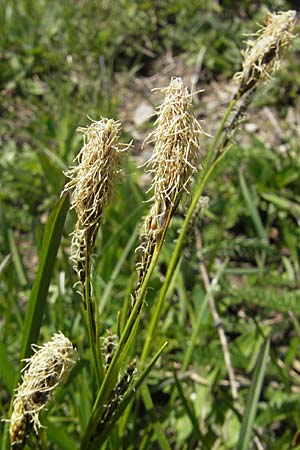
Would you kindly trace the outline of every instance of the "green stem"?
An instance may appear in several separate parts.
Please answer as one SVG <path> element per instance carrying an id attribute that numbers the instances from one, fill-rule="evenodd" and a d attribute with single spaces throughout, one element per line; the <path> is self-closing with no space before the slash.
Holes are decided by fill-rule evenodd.
<path id="1" fill-rule="evenodd" d="M 230 103 L 221 122 L 215 137 L 210 147 L 206 157 L 203 170 L 200 176 L 200 178 L 184 221 L 170 262 L 168 268 L 166 276 L 158 297 L 154 307 L 148 332 L 146 338 L 141 357 L 141 361 L 145 362 L 149 352 L 150 346 L 152 342 L 162 308 L 165 297 L 167 293 L 168 289 L 181 255 L 184 242 L 192 216 L 196 208 L 205 186 L 209 178 L 217 165 L 227 152 L 230 147 L 229 147 L 222 152 L 216 160 L 214 160 L 220 139 L 224 130 L 226 122 L 230 114 L 237 102 L 234 98 Z"/>
<path id="2" fill-rule="evenodd" d="M 124 350 L 127 347 L 126 344 L 130 338 L 136 331 L 141 312 L 143 307 L 145 294 L 148 283 L 151 276 L 157 260 L 159 253 L 160 252 L 155 249 L 150 265 L 132 310 L 125 326 L 118 345 L 114 353 L 113 357 L 98 393 L 93 409 L 92 415 L 83 440 L 82 448 L 88 449 L 90 446 L 89 438 L 92 434 L 101 416 L 102 410 L 115 384 L 120 367 L 125 357 Z"/>
<path id="3" fill-rule="evenodd" d="M 143 385 L 141 390 L 144 403 L 148 413 L 149 414 L 152 425 L 155 432 L 158 443 L 161 450 L 171 450 L 171 448 L 165 435 L 164 431 L 155 411 L 154 406 L 149 389 L 146 382 Z"/>
<path id="4" fill-rule="evenodd" d="M 232 99 L 226 110 L 218 129 L 211 145 L 206 156 L 204 164 L 204 172 L 208 169 L 210 165 L 216 156 L 216 153 L 219 142 L 223 132 L 225 128 L 226 123 L 229 117 L 229 116 L 236 105 L 238 100 L 238 99 L 233 98 L 235 99 Z M 197 192 L 194 194 L 197 195 Z"/>
<path id="5" fill-rule="evenodd" d="M 90 283 L 90 271 L 91 267 L 90 254 L 90 249 L 86 248 L 86 261 L 85 274 L 84 295 L 84 299 L 86 304 L 86 308 L 88 328 L 90 347 L 92 351 L 95 364 L 95 369 L 98 387 L 100 386 L 102 381 L 104 377 L 104 372 L 102 362 L 102 358 L 100 346 L 99 333 L 99 327 L 97 309 L 93 303 L 91 296 Z"/>

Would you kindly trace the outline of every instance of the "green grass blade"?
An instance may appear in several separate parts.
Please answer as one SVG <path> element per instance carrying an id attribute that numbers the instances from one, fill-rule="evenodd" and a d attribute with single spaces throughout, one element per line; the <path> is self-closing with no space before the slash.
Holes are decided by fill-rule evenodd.
<path id="1" fill-rule="evenodd" d="M 300 217 L 300 205 L 297 203 L 283 197 L 270 193 L 262 193 L 261 196 L 267 201 L 271 203 L 277 207 L 277 208 L 282 210 L 287 211 L 296 218 L 296 219 L 299 223 Z"/>
<path id="2" fill-rule="evenodd" d="M 12 259 L 18 280 L 21 285 L 21 286 L 25 286 L 29 283 L 28 282 L 24 269 L 24 265 L 23 265 L 21 257 L 18 250 L 17 245 L 14 238 L 13 231 L 9 228 L 7 231 L 10 250 L 12 257 Z"/>
<path id="3" fill-rule="evenodd" d="M 78 446 L 77 442 L 72 439 L 68 433 L 60 426 L 60 427 L 56 426 L 52 423 L 50 421 L 46 420 L 47 435 L 49 439 L 50 442 L 57 445 L 59 449 L 64 450 L 74 450 L 79 447 Z"/>
<path id="4" fill-rule="evenodd" d="M 171 448 L 166 437 L 163 429 L 158 417 L 157 416 L 155 411 L 154 406 L 148 386 L 145 384 L 142 388 L 142 395 L 144 404 L 148 413 L 150 417 L 150 420 L 154 429 L 159 446 L 161 450 L 171 450 Z"/>
<path id="5" fill-rule="evenodd" d="M 7 389 L 9 393 L 9 394 L 13 395 L 14 385 L 15 372 L 13 366 L 10 361 L 7 352 L 6 347 L 2 340 L 0 342 L 0 362 L 1 360 L 0 369 L 1 379 L 3 383 Z"/>
<path id="6" fill-rule="evenodd" d="M 268 241 L 268 237 L 265 230 L 259 214 L 251 196 L 251 194 L 248 188 L 242 171 L 240 169 L 239 174 L 239 178 L 241 190 L 246 204 L 248 208 L 258 235 L 263 241 L 267 243 Z"/>
<path id="7" fill-rule="evenodd" d="M 114 414 L 112 419 L 106 426 L 102 433 L 98 435 L 95 439 L 92 444 L 89 444 L 89 438 L 87 434 L 82 443 L 82 449 L 87 450 L 85 449 L 98 450 L 100 443 L 104 443 L 109 436 L 115 425 L 120 418 L 127 407 L 132 400 L 135 394 L 138 389 L 142 384 L 158 359 L 169 343 L 166 342 L 159 350 L 151 360 L 147 367 L 143 370 L 141 374 L 135 381 L 132 387 L 127 390 L 124 395 Z"/>
<path id="8" fill-rule="evenodd" d="M 37 157 L 40 163 L 42 169 L 44 173 L 46 179 L 52 191 L 55 195 L 59 195 L 63 185 L 65 178 L 62 173 L 62 169 L 66 170 L 64 163 L 58 164 L 56 159 L 54 162 L 51 156 L 51 152 L 44 149 L 40 149 L 37 153 Z M 56 157 L 58 160 L 60 158 Z"/>
<path id="9" fill-rule="evenodd" d="M 260 395 L 264 377 L 269 354 L 270 344 L 270 339 L 271 338 L 267 337 L 261 347 L 256 364 L 252 381 L 250 389 L 247 400 L 245 411 L 243 415 L 243 419 L 240 432 L 239 439 L 236 450 L 247 450 L 249 446 L 252 429 L 256 414 L 258 401 Z"/>
<path id="10" fill-rule="evenodd" d="M 199 428 L 199 422 L 192 404 L 190 402 L 186 397 L 184 393 L 184 391 L 176 375 L 176 373 L 174 373 L 175 381 L 176 385 L 183 407 L 187 414 L 192 424 L 193 428 L 193 432 L 199 441 L 201 441 L 203 445 L 203 448 L 207 449 L 206 445 L 201 432 Z"/>
<path id="11" fill-rule="evenodd" d="M 30 352 L 30 345 L 37 341 L 39 334 L 47 296 L 55 261 L 63 230 L 65 220 L 69 207 L 69 200 L 68 195 L 64 195 L 60 199 L 50 215 L 45 231 L 39 265 L 38 269 L 29 300 L 26 313 L 23 335 L 21 355 L 21 359 L 29 357 Z"/>

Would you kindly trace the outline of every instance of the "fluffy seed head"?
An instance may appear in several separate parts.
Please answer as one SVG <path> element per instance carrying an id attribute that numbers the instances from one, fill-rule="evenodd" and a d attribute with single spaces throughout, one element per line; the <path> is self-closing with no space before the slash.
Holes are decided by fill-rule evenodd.
<path id="1" fill-rule="evenodd" d="M 192 113 L 192 96 L 184 86 L 181 78 L 172 78 L 170 85 L 164 89 L 166 93 L 164 101 L 158 109 L 157 118 L 154 132 L 147 138 L 147 142 L 154 142 L 154 148 L 153 155 L 146 164 L 153 175 L 153 180 L 152 184 L 154 192 L 155 207 L 152 210 L 152 221 L 151 226 L 159 231 L 166 213 L 177 204 L 183 192 L 188 190 L 188 186 L 192 176 L 199 168 L 199 162 L 201 154 L 199 147 L 199 137 L 203 132 L 199 123 Z"/>
<path id="2" fill-rule="evenodd" d="M 25 443 L 27 437 L 26 433 L 27 425 L 32 423 L 36 433 L 41 426 L 39 419 L 39 413 L 43 409 L 56 386 L 65 382 L 70 372 L 77 360 L 77 353 L 69 339 L 60 332 L 53 336 L 49 342 L 41 346 L 32 345 L 34 352 L 31 358 L 27 359 L 27 363 L 23 370 L 22 381 L 17 390 L 13 405 L 13 410 L 10 422 L 10 436 L 11 444 L 13 449 L 22 449 Z"/>
<path id="3" fill-rule="evenodd" d="M 123 144 L 119 144 L 120 131 L 121 127 L 120 123 L 111 119 L 102 118 L 100 121 L 95 121 L 89 126 L 85 128 L 78 128 L 83 134 L 84 145 L 76 158 L 78 165 L 65 173 L 71 179 L 66 185 L 64 191 L 73 190 L 71 203 L 77 214 L 80 228 L 87 230 L 96 225 L 101 219 L 103 215 L 103 211 L 109 200 L 113 191 L 116 174 L 119 172 L 119 165 Z"/>
<path id="4" fill-rule="evenodd" d="M 256 39 L 247 40 L 247 46 L 246 50 L 242 52 L 244 58 L 242 71 L 235 74 L 234 78 L 240 82 L 239 94 L 242 95 L 255 85 L 260 80 L 264 80 L 269 78 L 274 70 L 277 70 L 280 64 L 280 59 L 284 50 L 288 45 L 294 36 L 291 33 L 295 22 L 296 12 L 291 10 L 290 11 L 274 13 L 268 13 L 264 26 L 253 35 Z"/>

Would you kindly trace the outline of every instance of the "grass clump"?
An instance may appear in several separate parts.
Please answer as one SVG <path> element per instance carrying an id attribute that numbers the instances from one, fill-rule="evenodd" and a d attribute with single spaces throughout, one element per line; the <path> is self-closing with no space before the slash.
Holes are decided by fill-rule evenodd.
<path id="1" fill-rule="evenodd" d="M 296 303 L 299 279 L 298 210 L 296 147 L 286 142 L 287 155 L 268 147 L 254 135 L 249 145 L 238 134 L 263 81 L 269 81 L 293 36 L 295 11 L 268 14 L 265 24 L 246 48 L 241 69 L 235 77 L 239 84 L 230 91 L 213 137 L 204 133 L 198 119 L 202 104 L 193 105 L 194 96 L 179 76 L 172 77 L 168 87 L 156 89 L 166 95 L 157 109 L 154 127 L 140 148 L 153 151 L 145 164 L 150 180 L 150 199 L 147 203 L 147 190 L 130 152 L 131 144 L 121 144 L 121 123 L 100 113 L 101 119 L 81 129 L 85 141 L 76 158 L 77 165 L 68 170 L 71 150 L 76 143 L 61 125 L 62 143 L 58 154 L 52 148 L 38 154 L 52 202 L 62 188 L 63 192 L 49 217 L 35 227 L 39 265 L 33 284 L 27 277 L 23 262 L 25 251 L 16 245 L 11 221 L 5 222 L 5 203 L 2 224 L 8 238 L 0 273 L 4 282 L 0 297 L 4 320 L 4 339 L 0 341 L 3 406 L 5 417 L 11 417 L 10 438 L 13 448 L 39 448 L 95 450 L 101 448 L 125 449 L 260 448 L 284 449 L 297 442 L 298 409 L 295 402 L 299 381 L 297 373 L 300 335 Z M 135 4 L 131 11 L 134 26 L 151 6 Z M 21 361 L 16 379 L 11 375 L 20 358 L 10 356 L 19 349 L 28 363 L 23 370 Z M 77 360 L 77 350 L 81 357 L 67 384 L 52 395 Z M 3 431 L 2 450 L 9 448 L 9 426 Z M 60 333 L 50 337 L 58 328 L 71 337 L 78 350 Z M 102 89 L 98 99 L 104 110 L 103 97 L 111 93 Z M 122 19 L 129 13 L 129 4 L 123 2 Z M 32 347 L 40 338 L 49 343 L 39 347 Z M 137 258 L 135 254 L 141 224 L 140 245 Z M 116 50 L 113 56 L 120 63 L 123 56 Z M 19 286 L 26 302 L 21 302 L 17 294 Z M 280 414 L 276 408 L 279 404 L 287 412 Z M 69 178 L 64 187 L 61 172 Z M 80 284 L 80 296 L 73 284 Z M 103 71 L 107 61 L 100 58 Z M 122 168 L 119 186 L 115 183 Z"/>

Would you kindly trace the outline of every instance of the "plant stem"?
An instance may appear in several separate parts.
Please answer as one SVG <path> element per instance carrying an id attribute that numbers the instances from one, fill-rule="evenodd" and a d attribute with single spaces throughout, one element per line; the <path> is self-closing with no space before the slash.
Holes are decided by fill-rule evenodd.
<path id="1" fill-rule="evenodd" d="M 115 350 L 113 358 L 103 380 L 96 399 L 90 421 L 83 440 L 83 448 L 88 449 L 89 447 L 89 439 L 101 416 L 103 407 L 108 399 L 116 381 L 120 367 L 126 355 L 126 345 L 130 338 L 130 337 L 135 335 L 137 328 L 141 312 L 143 307 L 145 294 L 148 283 L 151 276 L 157 260 L 159 253 L 160 252 L 155 249 L 152 259 L 144 280 L 141 286 L 137 297 L 120 339 L 119 343 Z"/>
<path id="2" fill-rule="evenodd" d="M 167 271 L 165 279 L 154 307 L 149 328 L 141 356 L 141 361 L 144 363 L 148 355 L 151 343 L 157 326 L 163 303 L 171 281 L 180 258 L 185 239 L 192 216 L 196 208 L 207 181 L 213 172 L 216 166 L 228 151 L 230 147 L 227 147 L 219 156 L 216 160 L 214 160 L 220 139 L 225 128 L 226 121 L 237 102 L 234 98 L 230 103 L 224 115 L 214 139 L 210 147 L 206 157 L 203 170 L 200 176 L 199 181 L 194 194 L 189 208 L 184 221 Z"/>
<path id="3" fill-rule="evenodd" d="M 86 306 L 88 328 L 90 347 L 92 351 L 95 364 L 95 369 L 98 387 L 100 386 L 102 381 L 104 377 L 104 372 L 102 362 L 102 357 L 100 348 L 99 333 L 99 327 L 97 309 L 93 303 L 93 299 L 91 298 L 90 279 L 90 270 L 91 266 L 90 255 L 90 249 L 86 247 L 86 261 L 85 274 L 84 295 L 84 299 Z"/>

